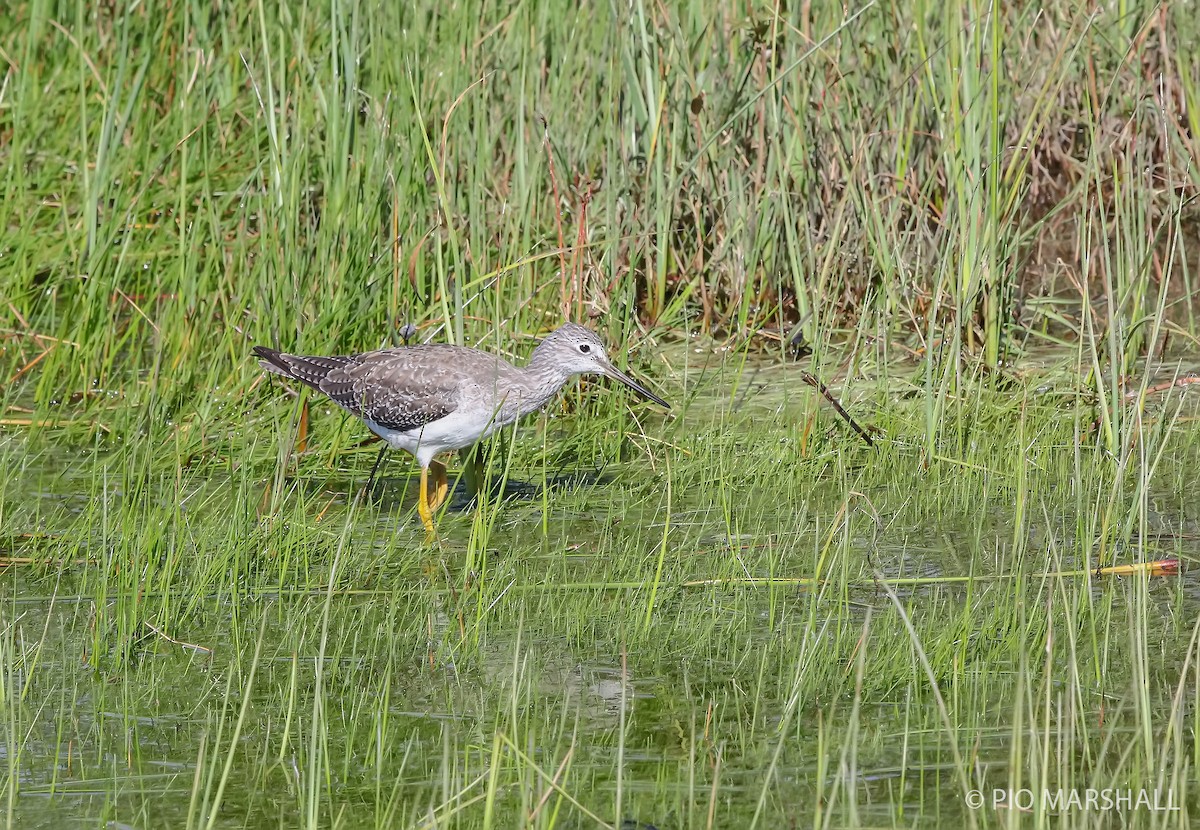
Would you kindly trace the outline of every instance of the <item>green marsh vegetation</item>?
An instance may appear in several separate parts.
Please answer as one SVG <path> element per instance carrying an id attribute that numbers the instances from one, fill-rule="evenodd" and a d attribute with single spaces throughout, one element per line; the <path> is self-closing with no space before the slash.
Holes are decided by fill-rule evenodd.
<path id="1" fill-rule="evenodd" d="M 0 810 L 7 827 L 374 827 L 1187 826 L 1199 803 L 1200 603 L 1187 565 L 1200 553 L 1200 440 L 1196 411 L 1200 24 L 1187 4 L 718 4 L 455 4 L 91 3 L 13 2 L 0 11 L 0 610 Z M 637 376 L 674 404 L 667 416 L 602 383 L 586 383 L 491 444 L 487 475 L 509 489 L 442 514 L 440 548 L 423 544 L 409 459 L 391 455 L 376 500 L 356 498 L 376 453 L 358 421 L 264 378 L 249 353 L 257 342 L 307 353 L 354 352 L 415 339 L 466 343 L 520 359 L 563 317 L 590 320 Z M 991 803 L 992 791 L 1108 789 L 1148 790 L 1161 807 L 1104 811 Z M 820 376 L 875 437 L 868 448 L 801 378 Z M 1164 560 L 1183 563 L 1181 574 L 1096 572 Z"/>

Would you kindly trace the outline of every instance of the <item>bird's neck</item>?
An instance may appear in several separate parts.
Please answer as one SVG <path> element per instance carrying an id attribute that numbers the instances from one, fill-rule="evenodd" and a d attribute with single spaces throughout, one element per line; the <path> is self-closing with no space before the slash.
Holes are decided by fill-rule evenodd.
<path id="1" fill-rule="evenodd" d="M 525 381 L 525 390 L 521 397 L 520 409 L 522 414 L 527 414 L 540 408 L 552 399 L 573 375 L 549 360 L 539 360 L 539 355 L 536 349 L 529 362 L 522 371 Z"/>

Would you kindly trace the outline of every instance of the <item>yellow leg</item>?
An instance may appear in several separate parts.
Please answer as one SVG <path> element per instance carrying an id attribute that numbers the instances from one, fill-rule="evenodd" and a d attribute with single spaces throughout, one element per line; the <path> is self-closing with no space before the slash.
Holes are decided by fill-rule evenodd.
<path id="1" fill-rule="evenodd" d="M 430 539 L 436 538 L 436 533 L 432 518 L 432 510 L 430 507 L 428 497 L 428 487 L 429 469 L 422 466 L 420 474 L 420 485 L 418 505 L 418 512 L 424 526 Z"/>
<path id="2" fill-rule="evenodd" d="M 430 469 L 433 474 L 434 480 L 434 486 L 433 497 L 429 504 L 430 510 L 435 511 L 439 509 L 445 501 L 448 494 L 448 480 L 446 467 L 438 461 L 432 460 L 430 465 Z"/>

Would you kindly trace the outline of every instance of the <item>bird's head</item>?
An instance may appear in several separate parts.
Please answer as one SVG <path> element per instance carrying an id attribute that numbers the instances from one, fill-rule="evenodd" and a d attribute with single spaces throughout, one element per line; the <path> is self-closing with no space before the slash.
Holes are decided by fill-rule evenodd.
<path id="1" fill-rule="evenodd" d="M 601 374 L 616 380 L 644 397 L 668 409 L 669 405 L 661 398 L 657 396 L 616 368 L 609 358 L 603 343 L 593 331 L 577 323 L 567 322 L 550 334 L 539 344 L 531 360 L 531 365 L 553 366 L 568 375 L 583 374 Z"/>

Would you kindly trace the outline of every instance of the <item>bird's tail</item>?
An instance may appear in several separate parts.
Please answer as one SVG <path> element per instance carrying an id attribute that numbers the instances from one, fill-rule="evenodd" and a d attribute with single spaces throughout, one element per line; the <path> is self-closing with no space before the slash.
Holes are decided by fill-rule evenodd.
<path id="1" fill-rule="evenodd" d="M 305 356 L 288 354 L 263 346 L 255 346 L 252 351 L 259 359 L 260 367 L 265 371 L 297 380 L 317 390 L 321 389 L 321 383 L 329 373 L 346 365 L 353 360 L 354 356 Z"/>

